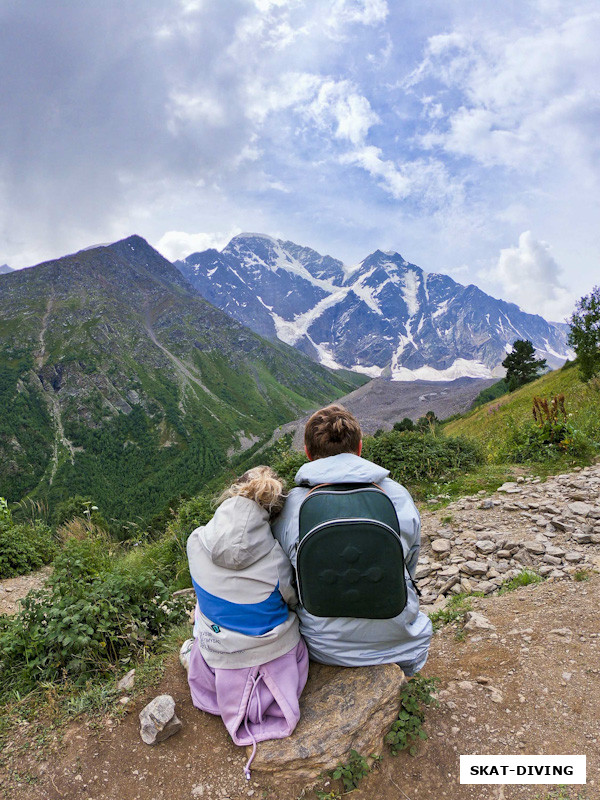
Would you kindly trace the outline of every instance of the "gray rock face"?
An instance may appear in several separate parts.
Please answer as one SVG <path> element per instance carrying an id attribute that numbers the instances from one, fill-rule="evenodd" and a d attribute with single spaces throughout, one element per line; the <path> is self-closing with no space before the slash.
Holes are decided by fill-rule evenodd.
<path id="1" fill-rule="evenodd" d="M 468 576 L 481 576 L 486 574 L 488 569 L 487 565 L 485 563 L 476 561 L 467 561 L 461 565 L 461 571 L 465 572 Z"/>
<path id="2" fill-rule="evenodd" d="M 431 547 L 434 553 L 441 555 L 445 555 L 450 552 L 451 548 L 451 543 L 446 539 L 437 539 L 432 542 Z"/>
<path id="3" fill-rule="evenodd" d="M 481 540 L 476 542 L 476 547 L 478 551 L 482 553 L 487 555 L 493 553 L 497 548 L 498 550 L 497 544 L 489 540 Z"/>
<path id="4" fill-rule="evenodd" d="M 183 725 L 175 713 L 175 700 L 169 695 L 160 695 L 153 699 L 139 714 L 140 722 L 140 734 L 142 739 L 146 744 L 153 745 L 165 740 L 179 731 Z"/>
<path id="5" fill-rule="evenodd" d="M 568 509 L 574 514 L 585 517 L 588 516 L 593 507 L 584 502 L 577 501 L 572 503 L 568 504 Z"/>
<path id="6" fill-rule="evenodd" d="M 401 669 L 393 664 L 356 668 L 335 667 L 311 663 L 308 682 L 300 701 L 301 719 L 294 733 L 288 739 L 259 742 L 252 766 L 253 771 L 276 773 L 278 777 L 313 778 L 323 771 L 334 768 L 338 763 L 347 761 L 352 748 L 362 754 L 381 753 L 383 745 L 383 739 L 398 715 L 400 690 L 406 679 Z"/>
<path id="7" fill-rule="evenodd" d="M 127 691 L 132 688 L 134 684 L 136 671 L 135 669 L 132 669 L 122 677 L 117 684 L 117 691 Z"/>

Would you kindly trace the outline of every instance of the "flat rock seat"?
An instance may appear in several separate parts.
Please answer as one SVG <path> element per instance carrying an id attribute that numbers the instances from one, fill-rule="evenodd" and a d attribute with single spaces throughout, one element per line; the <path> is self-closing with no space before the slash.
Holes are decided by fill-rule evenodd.
<path id="1" fill-rule="evenodd" d="M 292 736 L 281 740 L 271 740 L 259 743 L 252 767 L 252 772 L 276 773 L 277 777 L 302 778 L 310 779 L 347 761 L 352 749 L 364 756 L 383 752 L 383 739 L 397 717 L 400 705 L 400 690 L 407 680 L 400 666 L 391 664 L 353 668 L 322 665 L 311 661 L 308 681 L 300 701 L 301 719 Z M 249 756 L 252 748 L 246 749 Z"/>

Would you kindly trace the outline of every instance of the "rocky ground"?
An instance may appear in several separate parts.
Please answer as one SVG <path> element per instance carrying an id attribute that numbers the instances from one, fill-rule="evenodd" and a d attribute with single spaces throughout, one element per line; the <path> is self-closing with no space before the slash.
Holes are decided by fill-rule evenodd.
<path id="1" fill-rule="evenodd" d="M 430 739 L 420 745 L 417 756 L 384 754 L 384 758 L 353 794 L 354 800 L 442 800 L 507 800 L 564 798 L 600 800 L 600 497 L 600 465 L 541 481 L 534 478 L 507 484 L 493 496 L 464 498 L 439 511 L 423 510 L 423 551 L 418 570 L 429 611 L 443 605 L 443 596 L 470 589 L 485 593 L 471 598 L 470 623 L 447 624 L 435 634 L 424 675 L 440 677 L 439 708 L 428 710 L 426 724 Z M 41 752 L 32 740 L 28 756 L 21 753 L 17 763 L 10 761 L 10 752 L 29 735 L 24 726 L 8 747 L 9 766 L 21 775 L 0 779 L 6 797 L 31 800 L 176 800 L 202 798 L 209 800 L 292 800 L 317 797 L 302 781 L 254 772 L 249 784 L 242 775 L 245 753 L 233 745 L 219 720 L 192 708 L 183 671 L 174 657 L 158 687 L 124 706 L 130 711 L 121 722 L 109 715 L 99 726 L 81 718 L 70 726 L 61 744 Z M 588 784 L 560 791 L 557 786 L 471 786 L 459 784 L 459 754 L 586 754 Z M 173 695 L 183 730 L 168 740 L 150 748 L 140 740 L 138 713 L 147 701 L 161 692 Z M 545 581 L 499 595 L 499 584 L 528 566 L 546 576 Z M 336 785 L 318 786 L 328 792 Z"/>
<path id="2" fill-rule="evenodd" d="M 531 569 L 552 582 L 570 576 L 583 576 L 594 568 L 600 569 L 600 469 L 595 466 L 550 478 L 543 482 L 539 478 L 521 477 L 500 487 L 493 497 L 480 496 L 461 498 L 437 514 L 422 512 L 423 542 L 416 577 L 423 593 L 422 602 L 428 604 L 454 593 L 478 591 L 488 595 L 525 569 Z"/>

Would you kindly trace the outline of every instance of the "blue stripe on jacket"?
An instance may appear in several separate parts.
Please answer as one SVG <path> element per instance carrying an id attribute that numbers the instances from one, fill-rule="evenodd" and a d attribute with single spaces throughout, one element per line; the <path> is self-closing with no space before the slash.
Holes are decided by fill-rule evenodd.
<path id="1" fill-rule="evenodd" d="M 231 602 L 213 595 L 202 588 L 193 578 L 192 580 L 201 612 L 209 619 L 221 627 L 247 635 L 256 636 L 266 633 L 287 620 L 288 616 L 288 609 L 277 586 L 266 600 L 256 603 L 243 604 Z"/>

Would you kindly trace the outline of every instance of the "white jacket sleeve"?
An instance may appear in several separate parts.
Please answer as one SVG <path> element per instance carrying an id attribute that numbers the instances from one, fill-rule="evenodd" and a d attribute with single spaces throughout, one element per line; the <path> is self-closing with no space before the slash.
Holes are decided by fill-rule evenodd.
<path id="1" fill-rule="evenodd" d="M 291 490 L 285 502 L 283 510 L 277 517 L 272 524 L 272 531 L 275 538 L 281 545 L 282 549 L 287 555 L 294 569 L 296 565 L 296 555 L 299 532 L 299 511 L 302 501 L 308 492 L 308 490 L 300 488 L 296 488 Z"/>
<path id="2" fill-rule="evenodd" d="M 294 571 L 288 558 L 281 547 L 276 541 L 271 554 L 277 569 L 279 585 L 278 588 L 286 604 L 292 608 L 296 606 L 298 602 L 298 598 L 294 586 Z"/>
<path id="3" fill-rule="evenodd" d="M 405 557 L 405 565 L 412 578 L 416 569 L 420 550 L 421 528 L 420 515 L 408 491 L 402 486 L 390 478 L 382 482 L 382 487 L 388 494 L 393 503 L 396 510 L 401 531 L 401 535 Z"/>

